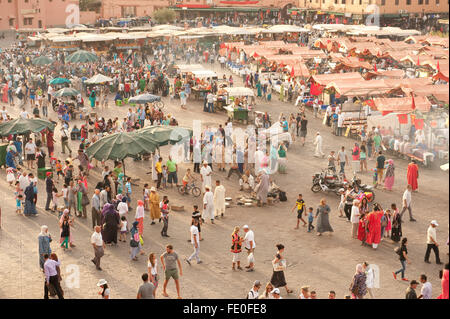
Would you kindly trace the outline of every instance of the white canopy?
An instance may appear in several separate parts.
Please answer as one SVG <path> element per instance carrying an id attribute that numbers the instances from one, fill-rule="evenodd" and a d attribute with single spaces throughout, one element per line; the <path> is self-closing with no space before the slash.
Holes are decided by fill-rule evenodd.
<path id="1" fill-rule="evenodd" d="M 254 96 L 254 93 L 252 89 L 244 87 L 227 87 L 223 89 L 231 96 L 237 97 L 242 96 Z"/>
<path id="2" fill-rule="evenodd" d="M 194 76 L 201 79 L 204 78 L 217 78 L 217 74 L 213 71 L 209 70 L 193 70 L 192 72 Z"/>
<path id="3" fill-rule="evenodd" d="M 113 79 L 109 77 L 105 76 L 101 74 L 96 74 L 98 75 L 95 75 L 91 78 L 85 81 L 86 84 L 99 84 L 107 82 L 109 82 L 113 81 Z"/>
<path id="4" fill-rule="evenodd" d="M 272 26 L 261 32 L 264 33 L 283 33 L 290 32 L 294 33 L 299 32 L 308 32 L 310 31 L 304 28 L 292 25 L 276 25 Z"/>
<path id="5" fill-rule="evenodd" d="M 192 72 L 192 71 L 205 70 L 203 66 L 199 64 L 188 64 L 190 65 L 183 64 L 179 64 L 175 66 L 180 70 L 181 73 Z"/>

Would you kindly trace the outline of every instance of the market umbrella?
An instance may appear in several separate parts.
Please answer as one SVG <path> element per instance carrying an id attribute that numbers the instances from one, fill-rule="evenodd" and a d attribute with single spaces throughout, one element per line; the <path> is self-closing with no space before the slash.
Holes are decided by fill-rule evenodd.
<path id="1" fill-rule="evenodd" d="M 65 78 L 55 78 L 51 80 L 50 80 L 49 84 L 53 85 L 58 84 L 71 83 L 69 79 Z"/>
<path id="2" fill-rule="evenodd" d="M 55 124 L 47 120 L 43 119 L 36 118 L 26 119 L 19 117 L 19 118 L 6 122 L 0 124 L 0 136 L 7 136 L 16 134 L 20 135 L 25 134 L 32 132 L 39 132 L 44 129 L 49 128 L 50 130 L 54 130 Z"/>
<path id="3" fill-rule="evenodd" d="M 53 60 L 46 56 L 41 56 L 32 60 L 32 64 L 35 65 L 42 66 L 47 65 L 53 63 Z"/>
<path id="4" fill-rule="evenodd" d="M 84 83 L 89 84 L 100 84 L 113 81 L 113 79 L 109 77 L 105 76 L 101 74 L 96 74 L 98 75 L 95 75 L 89 79 L 84 81 Z"/>
<path id="5" fill-rule="evenodd" d="M 95 158 L 98 160 L 123 160 L 128 157 L 132 157 L 134 158 L 144 153 L 150 153 L 158 148 L 158 143 L 148 136 L 141 134 L 137 134 L 135 130 L 134 132 L 120 132 L 105 136 L 87 148 L 86 151 L 87 155 L 91 158 Z"/>
<path id="6" fill-rule="evenodd" d="M 63 88 L 54 93 L 54 97 L 74 96 L 76 96 L 81 93 L 77 90 L 72 88 Z"/>
<path id="7" fill-rule="evenodd" d="M 98 60 L 98 58 L 96 54 L 83 50 L 79 50 L 71 54 L 66 58 L 66 62 L 77 63 L 94 62 Z"/>
<path id="8" fill-rule="evenodd" d="M 175 144 L 183 139 L 190 138 L 192 135 L 193 130 L 185 128 L 176 126 L 149 126 L 143 128 L 136 131 L 135 130 L 136 134 L 141 134 L 148 137 L 157 142 L 159 146 L 170 144 Z"/>
<path id="9" fill-rule="evenodd" d="M 160 101 L 162 97 L 151 94 L 142 94 L 133 97 L 128 100 L 128 104 L 129 103 L 139 104 L 152 103 L 156 101 Z"/>

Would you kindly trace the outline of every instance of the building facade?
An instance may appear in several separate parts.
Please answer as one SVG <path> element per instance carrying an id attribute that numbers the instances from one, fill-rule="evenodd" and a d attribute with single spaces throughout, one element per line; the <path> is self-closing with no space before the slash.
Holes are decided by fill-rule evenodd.
<path id="1" fill-rule="evenodd" d="M 102 3 L 100 11 L 100 16 L 105 19 L 115 18 L 138 17 L 150 16 L 153 12 L 161 8 L 169 7 L 175 3 L 175 0 L 102 0 Z"/>
<path id="2" fill-rule="evenodd" d="M 372 11 L 370 6 L 376 5 L 380 14 L 407 14 L 411 13 L 415 14 L 432 13 L 449 13 L 449 4 L 448 0 L 299 0 L 298 4 L 300 8 L 307 8 L 344 13 L 360 14 L 366 11 Z"/>
<path id="3" fill-rule="evenodd" d="M 0 6 L 1 10 L 0 15 L 0 30 L 31 28 L 47 28 L 52 27 L 65 26 L 67 18 L 73 23 L 74 20 L 69 17 L 74 14 L 74 8 L 70 5 L 78 5 L 79 1 L 77 0 L 0 0 Z"/>
<path id="4" fill-rule="evenodd" d="M 298 0 L 298 8 L 292 8 L 288 13 L 295 19 L 311 22 L 328 23 L 342 23 L 346 24 L 351 23 L 363 23 L 367 24 L 368 18 L 374 25 L 387 26 L 397 26 L 405 28 L 424 28 L 428 25 L 432 25 L 431 21 L 437 21 L 438 18 L 447 18 L 449 11 L 448 0 Z"/>

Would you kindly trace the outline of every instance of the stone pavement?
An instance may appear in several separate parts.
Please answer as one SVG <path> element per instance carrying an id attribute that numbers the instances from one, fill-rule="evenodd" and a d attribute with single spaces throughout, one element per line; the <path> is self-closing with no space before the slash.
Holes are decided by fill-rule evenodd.
<path id="1" fill-rule="evenodd" d="M 314 194 L 310 190 L 313 173 L 325 167 L 326 160 L 312 158 L 314 133 L 320 130 L 324 140 L 324 150 L 326 154 L 344 144 L 349 150 L 354 140 L 336 137 L 308 112 L 308 129 L 307 144 L 303 148 L 296 142 L 288 150 L 288 174 L 274 176 L 275 182 L 287 191 L 288 202 L 262 208 L 248 208 L 234 207 L 227 210 L 225 218 L 217 220 L 215 225 L 207 224 L 202 227 L 203 237 L 200 255 L 204 263 L 190 267 L 183 261 L 183 275 L 181 279 L 182 298 L 244 298 L 256 278 L 265 284 L 272 274 L 271 260 L 276 252 L 275 244 L 282 243 L 286 246 L 285 256 L 288 262 L 286 277 L 289 287 L 296 292 L 288 297 L 282 288 L 282 298 L 297 298 L 301 286 L 310 285 L 312 290 L 316 290 L 319 298 L 326 298 L 329 290 L 336 290 L 338 299 L 346 296 L 357 263 L 367 261 L 380 267 L 380 289 L 374 290 L 377 298 L 403 298 L 407 283 L 393 280 L 391 272 L 401 267 L 390 240 L 384 240 L 375 251 L 350 238 L 350 224 L 337 217 L 338 197 L 332 194 Z M 0 232 L 0 298 L 43 298 L 43 275 L 39 269 L 37 237 L 43 224 L 48 225 L 53 238 L 52 248 L 62 261 L 63 287 L 66 298 L 98 298 L 96 283 L 101 278 L 108 280 L 111 290 L 111 298 L 135 298 L 142 273 L 147 271 L 146 255 L 154 251 L 159 258 L 166 244 L 171 243 L 182 259 L 192 253 L 192 245 L 187 243 L 192 204 L 201 204 L 201 198 L 178 195 L 175 189 L 164 190 L 160 195 L 168 195 L 172 204 L 184 205 L 185 212 L 171 212 L 168 234 L 171 238 L 161 238 L 161 224 L 151 225 L 146 212 L 144 236 L 146 256 L 140 256 L 137 262 L 129 261 L 129 244 L 119 242 L 117 247 L 107 247 L 102 262 L 103 272 L 97 271 L 90 261 L 94 253 L 89 241 L 92 232 L 90 216 L 86 220 L 77 218 L 73 232 L 76 246 L 72 251 L 63 252 L 59 247 L 59 230 L 56 216 L 42 210 L 45 203 L 45 184 L 40 180 L 38 199 L 39 216 L 29 218 L 15 214 L 13 191 L 6 182 L 6 175 L 3 170 L 0 174 L 0 196 L 5 199 L 2 203 L 2 228 Z M 418 223 L 403 223 L 403 233 L 409 240 L 409 255 L 413 262 L 406 270 L 407 278 L 418 280 L 420 273 L 426 273 L 433 285 L 433 298 L 440 294 L 439 265 L 423 263 L 427 227 L 430 220 L 437 219 L 440 225 L 437 232 L 443 262 L 448 262 L 446 241 L 448 234 L 448 175 L 440 171 L 420 168 L 419 193 L 413 193 L 413 210 Z M 322 197 L 326 198 L 332 210 L 330 221 L 335 233 L 318 237 L 304 229 L 294 230 L 296 215 L 291 210 L 298 193 L 302 193 L 307 205 L 316 207 Z M 255 231 L 256 249 L 256 268 L 254 273 L 231 272 L 231 233 L 234 226 L 248 224 Z M 192 119 L 201 119 L 205 125 L 223 124 L 226 118 L 223 113 L 210 114 L 202 112 L 202 102 L 188 101 L 188 111 L 181 111 L 177 99 L 170 104 L 167 98 L 165 113 L 173 113 L 182 126 L 192 126 Z M 376 190 L 376 201 L 387 207 L 394 202 L 401 207 L 401 198 L 406 182 L 406 161 L 394 158 L 396 165 L 396 180 L 393 192 Z M 142 173 L 150 171 L 150 163 L 126 160 L 127 174 L 140 178 L 139 187 L 133 187 L 133 205 L 140 196 L 143 183 L 152 184 L 150 176 Z M 292 104 L 280 103 L 275 94 L 272 103 L 258 102 L 257 111 L 270 111 L 272 118 L 278 118 L 278 112 L 296 112 Z M 221 179 L 227 190 L 227 196 L 237 197 L 237 180 L 235 175 L 227 182 L 225 173 L 214 171 L 212 180 Z M 128 107 L 112 107 L 100 113 L 106 117 L 125 116 Z M 102 171 L 98 168 L 93 170 L 89 180 L 89 198 Z M 175 286 L 172 280 L 167 288 L 170 298 L 176 297 Z M 190 165 L 180 164 L 179 180 Z M 371 174 L 361 174 L 362 182 L 371 183 Z M 6 107 L 12 116 L 17 116 L 18 108 Z M 156 297 L 162 298 L 162 276 Z M 75 267 L 79 269 L 79 288 L 76 283 Z M 162 156 L 167 160 L 168 148 L 162 148 Z M 220 77 L 223 72 L 215 64 L 215 68 Z M 77 143 L 71 142 L 72 150 L 77 150 Z M 129 223 L 134 217 L 133 210 L 129 215 Z M 59 157 L 60 142 L 55 146 Z M 245 265 L 246 257 L 243 253 L 241 259 Z M 374 166 L 374 161 L 369 161 L 369 168 Z M 54 138 L 59 141 L 59 130 Z M 241 81 L 235 77 L 236 84 Z"/>

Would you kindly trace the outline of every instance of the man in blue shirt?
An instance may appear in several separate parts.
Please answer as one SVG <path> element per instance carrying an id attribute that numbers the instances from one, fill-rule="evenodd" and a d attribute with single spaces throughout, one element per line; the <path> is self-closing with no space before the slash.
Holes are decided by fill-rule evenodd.
<path id="1" fill-rule="evenodd" d="M 287 121 L 285 117 L 284 116 L 281 123 L 283 130 L 283 132 L 288 132 L 289 130 L 288 122 Z"/>

